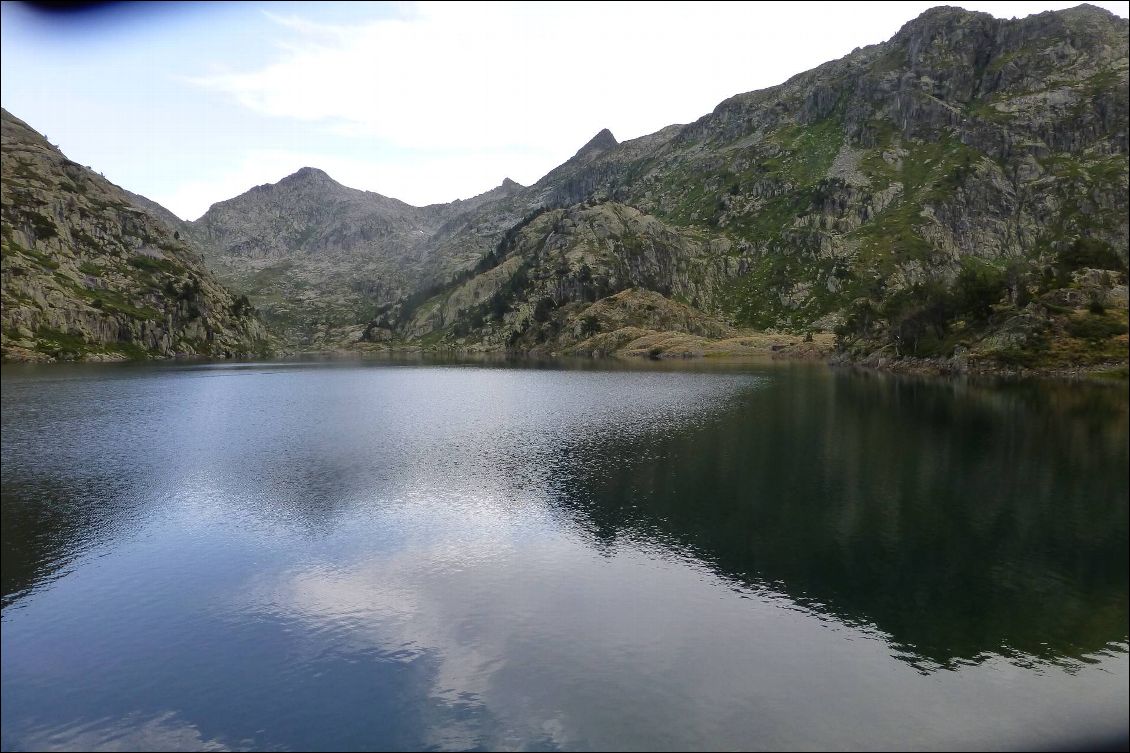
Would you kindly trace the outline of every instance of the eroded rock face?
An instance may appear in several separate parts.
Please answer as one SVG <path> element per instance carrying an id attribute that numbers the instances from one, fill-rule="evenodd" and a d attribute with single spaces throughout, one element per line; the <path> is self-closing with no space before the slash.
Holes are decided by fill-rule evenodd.
<path id="1" fill-rule="evenodd" d="M 262 352 L 270 346 L 265 330 L 246 298 L 237 298 L 220 285 L 204 265 L 200 251 L 135 202 L 128 193 L 66 157 L 23 122 L 3 110 L 2 123 L 2 297 L 3 356 L 5 360 L 111 360 L 182 355 L 236 356 Z"/>
<path id="2" fill-rule="evenodd" d="M 442 290 L 433 297 L 399 309 L 381 322 L 380 331 L 395 330 L 417 339 L 449 328 L 464 340 L 480 340 L 498 346 L 535 346 L 558 338 L 563 328 L 578 328 L 575 316 L 599 299 L 629 289 L 648 291 L 653 298 L 674 298 L 704 319 L 710 316 L 697 309 L 718 310 L 721 286 L 740 269 L 741 258 L 725 239 L 711 239 L 667 225 L 655 217 L 619 203 L 605 202 L 542 212 L 520 228 L 491 262 L 460 284 Z"/>

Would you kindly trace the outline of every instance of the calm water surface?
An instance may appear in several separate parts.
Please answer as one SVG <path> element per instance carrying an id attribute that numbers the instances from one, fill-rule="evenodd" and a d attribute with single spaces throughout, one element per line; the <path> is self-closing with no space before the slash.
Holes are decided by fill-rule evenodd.
<path id="1" fill-rule="evenodd" d="M 1128 705 L 1128 400 L 1125 389 L 1030 383 L 999 386 L 909 380 L 793 365 L 607 367 L 340 363 L 4 368 L 2 401 L 2 748 L 7 749 L 357 749 L 998 748 L 1044 746 L 1126 736 Z"/>

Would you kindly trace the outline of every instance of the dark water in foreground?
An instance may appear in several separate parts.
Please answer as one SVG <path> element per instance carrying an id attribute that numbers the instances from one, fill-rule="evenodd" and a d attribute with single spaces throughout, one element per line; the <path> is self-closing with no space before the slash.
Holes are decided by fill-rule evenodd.
<path id="1" fill-rule="evenodd" d="M 1126 735 L 1128 708 L 1128 400 L 1124 389 L 1029 383 L 998 387 L 907 380 L 786 365 L 643 370 L 353 364 L 66 367 L 3 370 L 2 748 L 6 749 L 699 748 L 1048 747 Z"/>

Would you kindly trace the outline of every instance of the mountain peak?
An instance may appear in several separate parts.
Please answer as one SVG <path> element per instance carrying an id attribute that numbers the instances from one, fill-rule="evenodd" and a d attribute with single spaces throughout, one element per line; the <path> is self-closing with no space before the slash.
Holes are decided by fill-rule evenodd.
<path id="1" fill-rule="evenodd" d="M 320 169 L 312 167 L 306 166 L 284 178 L 279 182 L 300 180 L 304 181 L 325 182 L 333 182 L 333 180 L 327 173 Z"/>
<path id="2" fill-rule="evenodd" d="M 1125 24 L 1126 20 L 1121 18 L 1107 9 L 1087 3 L 1084 3 L 1077 6 L 1059 11 L 1052 11 L 1064 18 L 1073 18 L 1077 19 L 1082 18 L 1093 19 L 1097 21 L 1110 21 L 1119 22 Z"/>
<path id="3" fill-rule="evenodd" d="M 946 5 L 929 8 L 914 18 L 904 24 L 894 38 L 895 40 L 919 36 L 931 36 L 946 28 L 955 28 L 968 24 L 974 19 L 990 24 L 996 21 L 991 14 L 977 11 L 970 11 L 960 7 Z"/>
<path id="4" fill-rule="evenodd" d="M 575 158 L 581 156 L 603 152 L 616 147 L 620 144 L 609 129 L 605 128 L 600 131 L 591 139 L 576 153 Z"/>
<path id="5" fill-rule="evenodd" d="M 305 166 L 274 183 L 266 183 L 252 187 L 248 192 L 270 192 L 280 187 L 321 188 L 326 188 L 340 185 L 323 170 L 309 166 Z"/>

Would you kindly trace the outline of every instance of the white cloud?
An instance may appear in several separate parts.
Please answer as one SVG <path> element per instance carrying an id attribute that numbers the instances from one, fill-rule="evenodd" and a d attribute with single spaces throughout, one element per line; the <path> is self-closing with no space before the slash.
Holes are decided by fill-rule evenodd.
<path id="1" fill-rule="evenodd" d="M 603 126 L 612 126 L 621 138 L 639 136 L 673 122 L 699 117 L 728 95 L 781 81 L 792 73 L 851 49 L 845 36 L 796 46 L 757 5 L 650 6 L 645 13 L 636 5 L 521 6 L 424 3 L 415 18 L 382 20 L 356 27 L 333 27 L 292 18 L 274 20 L 303 38 L 275 62 L 256 70 L 203 77 L 196 82 L 234 96 L 240 103 L 260 113 L 311 122 L 348 124 L 351 131 L 403 148 L 487 149 L 520 145 L 551 148 L 567 143 L 574 149 Z"/>
<path id="2" fill-rule="evenodd" d="M 650 133 L 672 123 L 694 121 L 728 96 L 780 83 L 792 75 L 850 52 L 854 47 L 883 41 L 932 3 L 665 3 L 489 4 L 420 3 L 413 13 L 352 26 L 330 25 L 294 16 L 269 16 L 284 34 L 276 61 L 256 69 L 197 77 L 194 83 L 224 93 L 257 113 L 310 124 L 311 138 L 333 143 L 339 154 L 351 143 L 421 152 L 442 149 L 453 158 L 424 157 L 412 167 L 344 160 L 338 168 L 330 158 L 314 162 L 342 181 L 417 203 L 446 201 L 486 190 L 507 175 L 528 183 L 556 166 L 602 127 L 609 127 L 620 140 Z M 256 164 L 280 165 L 280 160 L 251 155 L 247 164 L 210 184 L 209 191 L 228 185 L 237 193 L 267 179 L 268 170 L 240 188 L 233 181 Z M 967 5 L 1003 16 L 1020 15 L 1073 3 L 976 3 Z M 203 186 L 178 188 L 172 209 L 187 214 L 200 212 Z M 210 194 L 209 203 L 232 194 Z"/>
<path id="3" fill-rule="evenodd" d="M 106 717 L 89 720 L 81 720 L 56 726 L 34 727 L 20 736 L 20 743 L 28 749 L 47 751 L 84 751 L 167 750 L 226 751 L 233 749 L 217 739 L 206 739 L 197 726 L 181 719 L 176 711 L 165 711 L 149 717 L 138 711 L 120 718 Z"/>

